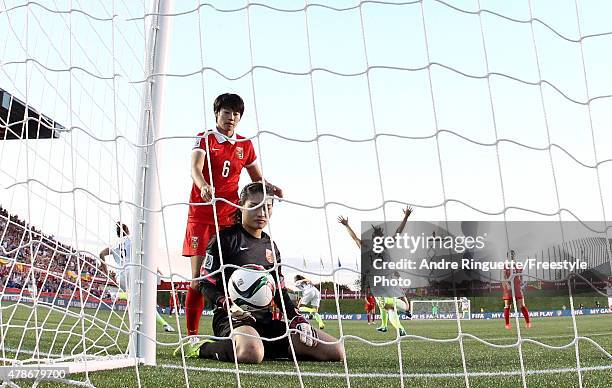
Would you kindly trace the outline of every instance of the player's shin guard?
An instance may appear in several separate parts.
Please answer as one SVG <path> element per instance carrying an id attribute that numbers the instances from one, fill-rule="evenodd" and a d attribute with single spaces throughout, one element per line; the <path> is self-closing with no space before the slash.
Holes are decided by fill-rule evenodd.
<path id="1" fill-rule="evenodd" d="M 524 304 L 521 308 L 521 311 L 524 317 L 526 323 L 529 324 L 530 322 L 529 312 L 526 306 Z"/>
<path id="2" fill-rule="evenodd" d="M 199 331 L 199 324 L 202 313 L 204 306 L 204 297 L 199 291 L 189 287 L 187 293 L 185 304 L 187 335 L 197 335 Z"/>
<path id="3" fill-rule="evenodd" d="M 204 343 L 199 350 L 199 357 L 202 358 L 230 362 L 234 362 L 234 353 L 231 339 L 226 339 L 224 340 L 219 340 L 217 341 Z"/>
<path id="4" fill-rule="evenodd" d="M 510 324 L 510 307 L 508 306 L 504 308 L 504 314 L 505 324 L 508 325 Z"/>

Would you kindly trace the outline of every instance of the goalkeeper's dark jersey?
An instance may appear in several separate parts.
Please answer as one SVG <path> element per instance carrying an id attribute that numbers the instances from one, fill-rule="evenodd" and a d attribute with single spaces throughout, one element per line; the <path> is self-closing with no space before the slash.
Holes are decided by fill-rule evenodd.
<path id="1" fill-rule="evenodd" d="M 245 230 L 240 223 L 219 231 L 219 241 L 224 265 L 232 264 L 238 266 L 243 266 L 249 264 L 256 264 L 268 269 L 272 268 L 276 258 L 276 262 L 280 263 L 280 253 L 275 243 L 273 252 L 272 242 L 267 234 L 262 232 L 261 238 L 254 237 Z M 200 282 L 200 289 L 207 299 L 216 304 L 220 297 L 225 296 L 224 287 L 221 271 L 213 273 L 221 268 L 221 258 L 217 241 L 217 236 L 213 236 L 210 240 L 207 249 L 206 257 L 200 269 L 200 276 L 204 277 Z M 288 320 L 296 316 L 295 307 L 287 294 L 280 266 L 278 271 L 280 279 L 277 279 L 275 271 L 270 272 L 275 279 L 277 290 L 274 297 L 275 304 L 281 309 L 281 295 L 284 300 Z M 226 266 L 224 270 L 226 282 L 236 268 Z M 280 287 L 281 292 L 277 291 Z"/>

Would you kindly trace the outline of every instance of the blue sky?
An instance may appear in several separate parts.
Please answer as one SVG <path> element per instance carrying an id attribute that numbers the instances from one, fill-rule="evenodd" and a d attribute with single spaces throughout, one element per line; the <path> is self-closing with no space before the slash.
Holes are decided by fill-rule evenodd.
<path id="1" fill-rule="evenodd" d="M 360 220 L 400 219 L 402 203 L 413 204 L 417 220 L 503 219 L 503 207 L 519 207 L 535 211 L 507 210 L 506 219 L 560 219 L 536 213 L 555 213 L 560 205 L 584 220 L 612 219 L 611 198 L 612 167 L 610 162 L 600 164 L 597 170 L 579 165 L 562 148 L 586 166 L 612 158 L 612 99 L 594 97 L 612 95 L 612 34 L 571 42 L 581 36 L 608 33 L 612 4 L 605 1 L 496 1 L 425 1 L 421 3 L 387 4 L 336 1 L 333 7 L 353 9 L 338 11 L 311 4 L 304 12 L 304 2 L 266 1 L 260 3 L 294 12 L 283 12 L 256 5 L 232 12 L 221 12 L 205 4 L 194 13 L 198 2 L 178 1 L 173 22 L 161 136 L 171 138 L 158 143 L 162 158 L 160 174 L 166 229 L 160 233 L 160 266 L 166 274 L 170 262 L 174 271 L 188 275 L 188 261 L 180 257 L 190 184 L 189 161 L 193 135 L 213 125 L 212 100 L 225 91 L 241 94 L 247 107 L 237 132 L 253 138 L 266 178 L 283 188 L 288 201 L 277 205 L 270 229 L 287 263 L 318 271 L 321 256 L 328 272 L 339 256 L 344 266 L 354 268 L 359 253 L 335 218 L 340 214 L 347 216 L 358 233 Z M 79 13 L 53 14 L 33 4 L 0 14 L 0 85 L 67 126 L 82 127 L 56 142 L 2 143 L 0 154 L 2 183 L 35 178 L 45 185 L 31 184 L 29 198 L 23 184 L 1 191 L 0 203 L 20 214 L 29 214 L 34 223 L 84 249 L 96 252 L 113 239 L 112 221 L 133 211 L 127 203 L 120 207 L 99 201 L 130 201 L 141 92 L 142 68 L 145 27 L 141 17 L 147 6 L 132 1 L 113 10 L 107 3 L 76 1 L 71 4 L 103 19 L 117 13 L 115 20 L 93 20 Z M 52 69 L 85 68 L 97 78 L 77 69 L 70 73 L 46 70 L 34 62 L 20 63 L 27 55 Z M 244 2 L 213 1 L 213 5 L 224 11 L 243 8 Z M 530 20 L 530 6 L 534 17 L 549 25 L 512 21 L 491 12 L 522 21 Z M 48 8 L 66 10 L 69 3 L 48 1 Z M 0 6 L 7 9 L 24 1 L 3 1 Z M 351 283 L 353 275 L 341 272 L 340 281 Z M 58 194 L 46 189 L 44 185 L 70 193 Z M 114 142 L 101 142 L 117 135 L 126 136 Z M 561 219 L 574 219 L 568 212 L 562 212 Z"/>

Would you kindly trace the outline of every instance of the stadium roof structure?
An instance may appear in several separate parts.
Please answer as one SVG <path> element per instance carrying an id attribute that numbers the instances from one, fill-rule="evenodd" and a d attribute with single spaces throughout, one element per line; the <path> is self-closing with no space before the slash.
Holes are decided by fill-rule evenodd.
<path id="1" fill-rule="evenodd" d="M 6 91 L 0 88 L 0 140 L 35 139 L 52 139 L 59 138 L 59 131 L 66 128 L 47 116 L 38 112 L 30 106 L 28 106 L 27 115 L 27 126 L 23 126 L 26 115 L 26 104 Z"/>

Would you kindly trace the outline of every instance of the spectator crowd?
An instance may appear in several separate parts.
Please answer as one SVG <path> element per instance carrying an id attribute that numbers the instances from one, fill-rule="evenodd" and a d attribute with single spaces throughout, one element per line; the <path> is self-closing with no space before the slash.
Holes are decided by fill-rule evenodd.
<path id="1" fill-rule="evenodd" d="M 46 235 L 42 231 L 20 219 L 17 215 L 12 215 L 0 205 L 0 292 L 5 292 L 7 288 L 64 295 L 69 296 L 74 293 L 79 284 L 84 292 L 99 298 L 105 298 L 110 297 L 107 285 L 114 285 L 113 274 L 107 275 L 103 273 L 97 259 L 91 255 L 79 252 L 72 247 L 60 242 L 52 235 Z"/>

